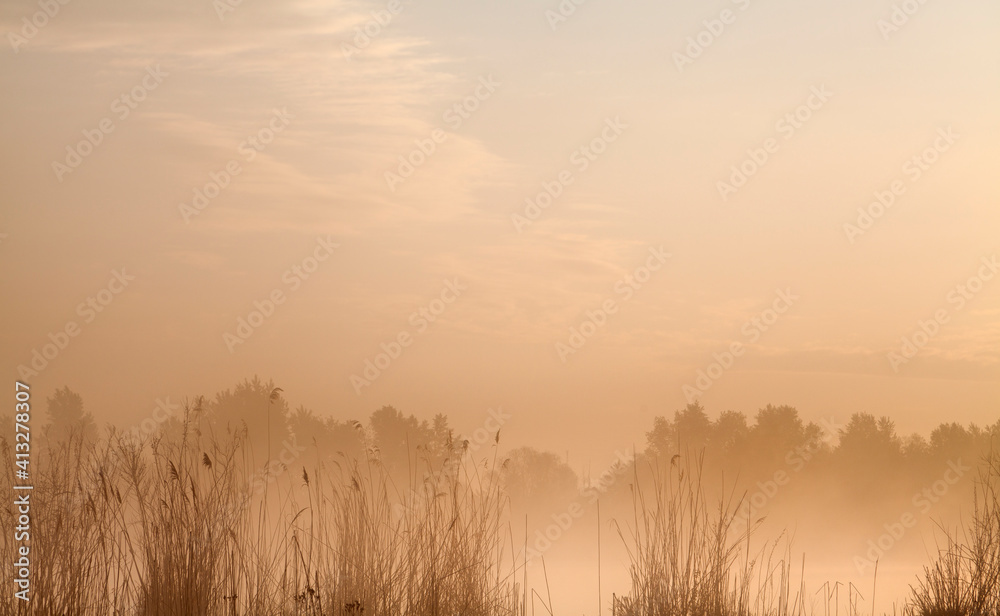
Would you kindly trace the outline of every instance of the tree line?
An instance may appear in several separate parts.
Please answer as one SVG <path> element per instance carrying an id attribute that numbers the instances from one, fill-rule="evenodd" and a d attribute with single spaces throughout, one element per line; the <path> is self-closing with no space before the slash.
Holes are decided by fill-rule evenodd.
<path id="1" fill-rule="evenodd" d="M 749 417 L 743 412 L 726 410 L 713 417 L 697 401 L 667 416 L 654 417 L 643 448 L 634 453 L 633 468 L 623 470 L 622 475 L 671 472 L 671 468 L 697 465 L 699 473 L 740 489 L 753 490 L 788 474 L 807 478 L 791 492 L 803 494 L 808 486 L 825 486 L 823 492 L 836 495 L 837 503 L 866 503 L 866 512 L 874 501 L 885 503 L 918 492 L 953 463 L 974 464 L 1000 443 L 1000 419 L 988 425 L 943 422 L 927 434 L 899 435 L 892 418 L 856 411 L 843 423 L 834 418 L 805 421 L 795 407 L 768 405 Z M 184 424 L 220 434 L 241 435 L 257 464 L 271 460 L 308 467 L 332 460 L 374 458 L 404 483 L 411 473 L 432 471 L 463 446 L 443 413 L 428 420 L 405 414 L 390 405 L 374 410 L 365 422 L 320 415 L 300 405 L 292 411 L 281 390 L 256 376 L 209 398 L 197 398 L 158 418 L 152 431 L 145 416 L 137 423 L 147 428 L 119 431 L 162 438 L 181 434 Z M 576 473 L 560 455 L 521 446 L 503 453 L 503 467 L 509 496 L 514 507 L 552 508 L 593 487 L 598 478 Z M 97 442 L 100 431 L 92 413 L 85 411 L 82 397 L 64 386 L 48 397 L 43 439 L 51 445 L 74 437 L 83 442 Z M 602 490 L 625 497 L 626 481 L 617 486 L 600 486 Z M 3 434 L 13 434 L 12 417 L 2 419 L 11 428 Z"/>

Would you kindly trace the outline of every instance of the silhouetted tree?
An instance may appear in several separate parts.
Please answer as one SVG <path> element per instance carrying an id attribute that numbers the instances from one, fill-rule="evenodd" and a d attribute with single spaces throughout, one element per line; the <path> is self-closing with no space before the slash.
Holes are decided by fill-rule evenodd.
<path id="1" fill-rule="evenodd" d="M 940 459 L 956 457 L 964 454 L 968 456 L 973 444 L 973 439 L 970 434 L 961 424 L 954 423 L 943 423 L 931 432 L 930 439 L 931 454 Z"/>
<path id="2" fill-rule="evenodd" d="M 864 460 L 884 460 L 901 452 L 901 442 L 895 431 L 895 424 L 887 417 L 876 419 L 871 413 L 854 413 L 848 424 L 840 433 L 840 441 L 838 449 L 846 456 Z"/>
<path id="3" fill-rule="evenodd" d="M 746 416 L 739 412 L 729 410 L 722 413 L 712 426 L 712 434 L 710 438 L 710 445 L 712 450 L 721 452 L 724 457 L 734 461 L 742 459 L 750 431 Z"/>
<path id="4" fill-rule="evenodd" d="M 653 425 L 651 430 L 646 433 L 646 446 L 645 455 L 650 458 L 669 458 L 676 449 L 676 436 L 672 422 L 661 415 L 653 418 Z"/>
<path id="5" fill-rule="evenodd" d="M 708 444 L 713 432 L 713 425 L 700 402 L 696 402 L 687 405 L 684 409 L 675 412 L 673 420 L 667 420 L 662 417 L 655 417 L 652 431 L 647 432 L 647 455 L 658 458 L 661 462 L 665 460 L 669 461 L 673 455 L 689 451 L 694 452 L 700 451 Z"/>
<path id="6" fill-rule="evenodd" d="M 896 435 L 894 423 L 886 417 L 878 419 L 870 413 L 854 413 L 846 426 L 840 432 L 840 440 L 836 451 L 834 476 L 844 494 L 858 502 L 878 503 L 884 505 L 894 502 L 890 494 L 902 495 L 911 491 L 913 487 L 906 479 L 908 475 L 904 465 L 901 439 Z"/>
<path id="7" fill-rule="evenodd" d="M 447 416 L 441 413 L 437 413 L 432 420 L 431 430 L 432 436 L 431 441 L 428 445 L 428 452 L 435 464 L 451 453 L 451 445 L 453 438 L 453 431 L 449 425 Z"/>
<path id="8" fill-rule="evenodd" d="M 298 446 L 309 448 L 311 459 L 320 463 L 336 457 L 341 457 L 351 460 L 363 459 L 364 440 L 360 423 L 339 421 L 329 417 L 321 417 L 301 405 L 289 418 L 289 426 Z"/>
<path id="9" fill-rule="evenodd" d="M 677 436 L 683 447 L 687 447 L 697 450 L 707 445 L 712 433 L 712 423 L 700 402 L 687 405 L 682 411 L 675 412 L 674 426 Z"/>
<path id="10" fill-rule="evenodd" d="M 47 399 L 47 408 L 48 420 L 44 428 L 47 438 L 51 444 L 65 443 L 71 437 L 80 439 L 83 444 L 91 444 L 96 441 L 97 433 L 97 426 L 91 414 L 84 411 L 82 397 L 65 386 L 54 392 L 52 396 Z"/>
<path id="11" fill-rule="evenodd" d="M 288 419 L 289 409 L 280 389 L 271 381 L 265 382 L 256 376 L 251 380 L 245 380 L 233 389 L 218 393 L 208 406 L 210 422 L 218 430 L 234 430 L 244 423 L 247 427 L 247 437 L 256 465 L 260 466 L 267 461 L 270 453 L 270 460 L 278 460 L 283 450 L 290 449 Z"/>
<path id="12" fill-rule="evenodd" d="M 511 451 L 504 466 L 504 482 L 514 507 L 524 507 L 530 505 L 537 511 L 549 512 L 554 507 L 562 508 L 576 494 L 578 479 L 574 471 L 556 454 L 549 452 L 543 452 L 530 447 L 521 447 Z"/>
<path id="13" fill-rule="evenodd" d="M 437 416 L 433 427 L 426 421 L 419 420 L 412 415 L 406 416 L 392 406 L 384 406 L 371 414 L 369 422 L 374 441 L 383 464 L 397 477 L 402 478 L 410 474 L 415 476 L 437 469 L 443 457 L 447 455 L 447 444 L 450 431 L 443 416 Z"/>
<path id="14" fill-rule="evenodd" d="M 756 446 L 773 453 L 779 457 L 784 457 L 785 453 L 806 443 L 807 437 L 805 426 L 798 414 L 797 409 L 788 405 L 776 406 L 769 405 L 758 410 L 754 425 L 751 430 L 751 434 Z"/>
<path id="15" fill-rule="evenodd" d="M 795 467 L 810 460 L 819 452 L 822 436 L 822 430 L 815 424 L 805 424 L 794 407 L 786 405 L 769 405 L 757 411 L 754 423 L 749 430 L 748 441 L 749 453 L 746 460 L 747 471 L 753 476 L 762 478 L 771 476 L 780 469 L 790 466 L 790 459 Z"/>
<path id="16" fill-rule="evenodd" d="M 917 434 L 913 434 L 902 441 L 901 448 L 904 458 L 915 461 L 926 458 L 930 452 L 930 446 L 927 441 L 922 435 Z"/>

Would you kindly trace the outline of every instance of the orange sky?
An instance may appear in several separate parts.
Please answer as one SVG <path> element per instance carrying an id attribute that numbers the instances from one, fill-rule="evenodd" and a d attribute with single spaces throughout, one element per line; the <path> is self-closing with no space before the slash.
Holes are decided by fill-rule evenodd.
<path id="1" fill-rule="evenodd" d="M 653 418 L 699 397 L 713 415 L 728 408 L 751 413 L 768 402 L 793 404 L 809 419 L 866 411 L 893 416 L 902 432 L 923 431 L 944 420 L 993 422 L 1000 413 L 1000 280 L 989 261 L 1000 256 L 997 182 L 1000 55 L 995 29 L 1000 9 L 988 1 L 927 2 L 904 20 L 889 1 L 813 4 L 781 0 L 564 3 L 514 0 L 504 3 L 188 1 L 134 3 L 86 0 L 47 4 L 18 0 L 0 5 L 6 47 L 0 53 L 0 276 L 5 292 L 0 363 L 11 381 L 23 370 L 38 392 L 69 385 L 99 417 L 125 424 L 147 418 L 160 398 L 212 393 L 254 373 L 274 379 L 291 401 L 340 418 L 359 417 L 386 403 L 423 417 L 446 411 L 463 431 L 482 425 L 490 408 L 504 407 L 512 441 L 611 460 L 610 451 L 641 441 Z"/>

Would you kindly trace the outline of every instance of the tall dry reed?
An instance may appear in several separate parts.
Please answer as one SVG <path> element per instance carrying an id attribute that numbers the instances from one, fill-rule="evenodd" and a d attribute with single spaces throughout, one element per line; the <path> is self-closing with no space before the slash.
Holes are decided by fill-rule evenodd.
<path id="1" fill-rule="evenodd" d="M 496 461 L 473 461 L 466 444 L 454 444 L 443 463 L 410 470 L 407 486 L 397 486 L 372 446 L 361 461 L 340 457 L 336 464 L 293 468 L 255 465 L 246 447 L 245 429 L 216 434 L 197 429 L 197 409 L 188 409 L 180 435 L 138 442 L 111 431 L 99 446 L 85 446 L 75 439 L 52 446 L 33 463 L 35 489 L 32 494 L 32 599 L 28 605 L 6 593 L 0 599 L 2 614 L 116 615 L 129 616 L 427 615 L 516 616 L 523 613 L 523 593 L 515 581 L 516 565 Z M 1 556 L 6 563 L 15 560 L 12 533 L 3 533 Z M 14 485 L 12 452 L 4 441 L 3 456 L 10 487 Z M 0 515 L 6 528 L 15 527 L 15 509 L 8 505 Z"/>
<path id="2" fill-rule="evenodd" d="M 985 461 L 977 481 L 973 513 L 969 525 L 963 531 L 948 533 L 945 547 L 940 553 L 936 562 L 925 568 L 923 576 L 913 588 L 911 614 L 919 616 L 1000 616 L 1000 453 L 992 453 Z"/>

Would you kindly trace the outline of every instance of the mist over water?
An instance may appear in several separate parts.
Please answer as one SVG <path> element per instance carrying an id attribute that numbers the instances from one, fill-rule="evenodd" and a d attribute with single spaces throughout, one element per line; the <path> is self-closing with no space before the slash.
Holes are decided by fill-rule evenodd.
<path id="1" fill-rule="evenodd" d="M 498 3 L 433 0 L 6 0 L 0 6 L 0 366 L 9 396 L 0 405 L 0 560 L 7 565 L 0 615 L 149 616 L 1000 616 L 1000 185 L 995 180 L 1000 151 L 1000 4 L 994 0 L 801 3 L 796 0 L 504 0 Z"/>
<path id="2" fill-rule="evenodd" d="M 561 454 L 506 442 L 503 432 L 513 413 L 489 408 L 479 428 L 460 434 L 445 414 L 420 419 L 388 405 L 357 419 L 336 419 L 297 405 L 285 390 L 255 377 L 211 396 L 164 404 L 136 426 L 99 428 L 80 395 L 64 387 L 47 397 L 37 421 L 36 543 L 47 561 L 35 578 L 46 606 L 72 605 L 78 599 L 131 611 L 176 593 L 208 613 L 218 609 L 221 589 L 235 585 L 255 594 L 233 602 L 248 613 L 296 609 L 321 615 L 324 592 L 329 606 L 367 605 L 372 610 L 406 613 L 464 605 L 468 613 L 656 613 L 660 610 L 765 614 L 788 609 L 804 614 L 923 613 L 920 602 L 940 600 L 926 589 L 944 581 L 974 589 L 992 565 L 992 559 L 937 579 L 932 572 L 949 560 L 992 551 L 1000 421 L 986 426 L 943 423 L 927 435 L 898 436 L 892 419 L 857 412 L 843 422 L 831 417 L 807 423 L 794 407 L 767 405 L 751 415 L 733 411 L 711 414 L 698 402 L 652 420 L 643 446 L 606 453 L 607 464 L 579 475 Z M 116 546 L 100 554 L 57 550 L 64 538 Z M 65 571 L 84 566 L 91 572 L 79 590 L 67 595 Z M 203 580 L 192 589 L 171 563 L 193 562 Z M 119 581 L 99 587 L 90 576 L 110 574 Z M 12 442 L 4 438 L 4 450 L 13 468 Z M 996 601 L 988 587 L 980 600 Z M 24 481 L 9 474 L 12 487 Z"/>

